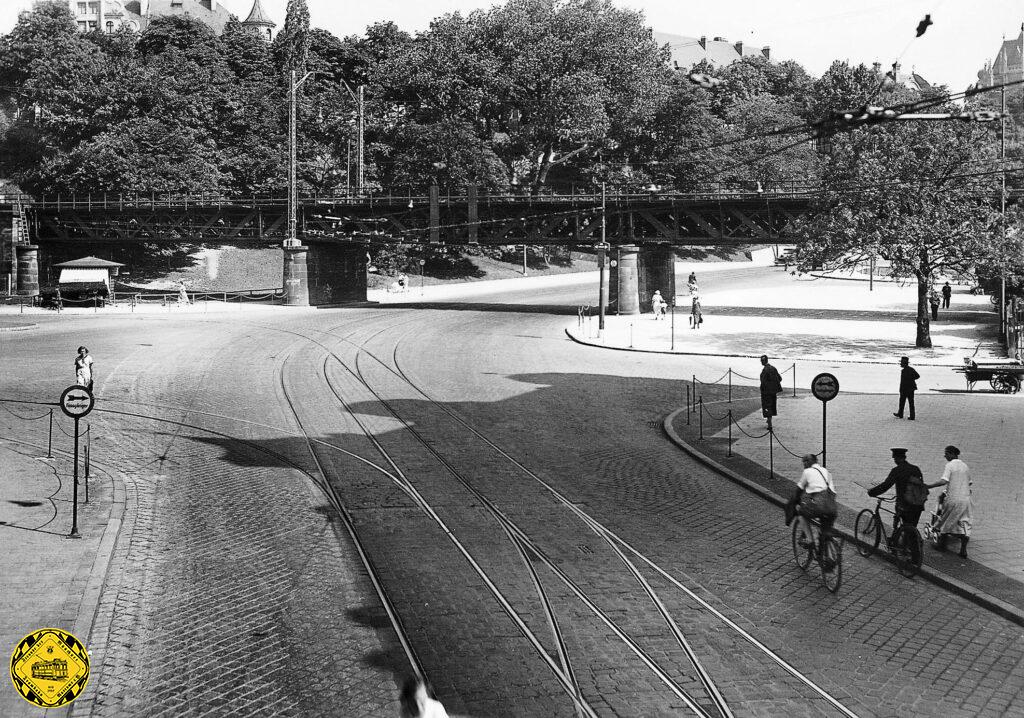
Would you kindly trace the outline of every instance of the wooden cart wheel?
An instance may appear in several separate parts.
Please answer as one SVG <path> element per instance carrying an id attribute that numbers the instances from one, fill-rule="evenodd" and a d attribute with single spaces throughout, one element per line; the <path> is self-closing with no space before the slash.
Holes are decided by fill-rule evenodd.
<path id="1" fill-rule="evenodd" d="M 1009 374 L 997 374 L 992 377 L 990 383 L 994 391 L 1001 393 L 1017 393 L 1020 388 L 1020 381 L 1015 375 Z"/>

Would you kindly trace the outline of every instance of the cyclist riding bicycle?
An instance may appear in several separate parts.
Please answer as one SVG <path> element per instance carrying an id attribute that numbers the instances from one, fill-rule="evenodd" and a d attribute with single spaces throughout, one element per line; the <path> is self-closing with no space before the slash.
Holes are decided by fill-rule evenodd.
<path id="1" fill-rule="evenodd" d="M 924 483 L 921 469 L 907 461 L 907 448 L 891 448 L 892 458 L 896 465 L 883 482 L 868 490 L 869 496 L 877 497 L 895 486 L 896 501 L 893 525 L 893 536 L 901 524 L 916 528 L 927 499 L 928 489 Z M 916 542 L 911 542 L 910 548 L 912 560 L 916 563 L 920 561 L 919 547 Z"/>
<path id="2" fill-rule="evenodd" d="M 820 526 L 820 538 L 818 550 L 823 550 L 827 543 L 836 515 L 835 487 L 831 474 L 819 464 L 816 454 L 807 454 L 801 457 L 804 469 L 798 483 L 796 510 L 797 519 L 800 523 L 805 542 L 812 535 L 809 519 L 818 519 Z"/>

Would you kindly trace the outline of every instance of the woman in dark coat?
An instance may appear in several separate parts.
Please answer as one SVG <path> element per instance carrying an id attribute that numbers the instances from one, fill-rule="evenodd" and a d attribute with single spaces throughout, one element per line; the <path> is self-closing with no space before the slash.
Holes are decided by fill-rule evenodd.
<path id="1" fill-rule="evenodd" d="M 772 417 L 777 415 L 777 395 L 782 392 L 782 381 L 781 376 L 775 367 L 769 363 L 767 355 L 763 355 L 759 358 L 763 367 L 760 376 L 760 386 L 762 413 L 767 422 L 768 428 L 772 428 Z"/>

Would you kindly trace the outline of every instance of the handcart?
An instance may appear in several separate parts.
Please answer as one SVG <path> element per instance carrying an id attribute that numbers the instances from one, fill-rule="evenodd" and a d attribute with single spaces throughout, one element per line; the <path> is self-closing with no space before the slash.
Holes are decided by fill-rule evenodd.
<path id="1" fill-rule="evenodd" d="M 1011 394 L 1019 392 L 1024 374 L 1024 364 L 1018 363 L 994 363 L 980 364 L 971 360 L 965 360 L 964 367 L 955 367 L 953 371 L 964 374 L 966 379 L 968 391 L 973 391 L 975 384 L 980 381 L 987 381 L 994 392 Z"/>

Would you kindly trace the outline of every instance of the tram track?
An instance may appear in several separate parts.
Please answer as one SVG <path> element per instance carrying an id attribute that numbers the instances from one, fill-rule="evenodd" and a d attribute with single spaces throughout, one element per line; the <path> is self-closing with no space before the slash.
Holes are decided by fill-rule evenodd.
<path id="1" fill-rule="evenodd" d="M 531 558 L 537 558 L 585 603 L 589 600 L 585 593 L 532 538 L 483 493 L 475 488 L 467 478 L 378 392 L 360 364 L 360 357 L 365 356 L 385 369 L 423 398 L 430 406 L 443 412 L 459 426 L 541 486 L 607 544 L 654 603 L 685 651 L 685 638 L 655 590 L 644 577 L 634 560 L 654 571 L 782 665 L 784 661 L 673 576 L 563 495 L 446 405 L 431 398 L 406 372 L 399 360 L 399 350 L 406 334 L 396 342 L 391 357 L 393 368 L 367 347 L 375 338 L 401 325 L 386 326 L 360 342 L 353 341 L 354 332 L 342 337 L 334 332 L 341 327 L 313 331 L 350 345 L 356 350 L 353 368 L 332 348 L 303 332 L 253 323 L 263 330 L 288 333 L 297 337 L 295 344 L 305 341 L 315 344 L 328 353 L 321 368 L 324 380 L 346 411 L 358 423 L 358 414 L 346 401 L 331 379 L 330 367 L 332 358 L 361 385 L 452 475 L 491 513 L 528 567 L 560 648 L 558 663 L 551 660 L 550 667 L 584 715 L 597 715 L 583 700 L 578 682 L 573 675 L 567 650 Z M 376 575 L 372 562 L 362 547 L 353 519 L 330 481 L 330 474 L 319 458 L 318 451 L 336 450 L 366 466 L 397 486 L 423 511 L 434 518 L 446 533 L 454 540 L 454 533 L 401 470 L 386 448 L 374 436 L 370 428 L 360 423 L 360 428 L 390 465 L 390 470 L 367 457 L 311 435 L 286 384 L 285 373 L 292 354 L 290 350 L 288 356 L 276 368 L 281 391 L 299 429 L 288 433 L 301 435 L 316 466 L 316 472 L 310 472 L 292 459 L 256 443 L 196 424 L 165 419 L 137 413 L 98 409 L 110 413 L 169 422 L 215 434 L 263 452 L 305 474 L 321 489 L 338 511 L 371 577 Z M 278 427 L 196 409 L 191 406 L 177 408 L 188 415 L 206 416 L 284 431 Z M 422 675 L 422 671 L 398 615 L 389 610 L 389 617 L 403 639 L 403 645 L 415 670 Z M 791 673 L 826 700 L 832 698 L 788 664 Z M 606 613 L 602 619 L 629 646 L 629 637 Z M 695 702 L 688 706 L 697 716 L 711 715 Z M 388 600 L 385 588 L 375 580 L 375 588 L 387 606 Z M 732 715 L 723 699 L 715 708 L 724 716 Z M 710 693 L 717 690 L 709 676 L 700 678 Z M 833 707 L 845 715 L 854 715 L 832 699 Z M 592 600 L 588 608 L 601 618 L 601 609 Z M 534 646 L 543 656 L 548 654 L 537 638 Z M 668 685 L 675 682 L 666 674 L 660 678 Z M 638 646 L 633 649 L 642 660 L 643 649 Z M 657 665 L 647 665 L 657 673 Z M 472 561 L 467 548 L 464 555 Z"/>
<path id="2" fill-rule="evenodd" d="M 513 533 L 517 542 L 528 546 L 592 610 L 601 617 L 601 611 L 532 541 L 528 535 L 512 522 L 485 496 L 470 485 L 460 473 L 373 388 L 358 366 L 359 355 L 365 354 L 398 377 L 422 396 L 432 405 L 440 408 L 448 415 L 531 478 L 542 485 L 592 530 L 610 545 L 657 606 L 665 619 L 673 628 L 673 633 L 695 666 L 700 666 L 699 661 L 654 590 L 616 544 L 620 544 L 639 559 L 745 638 L 844 715 L 855 715 L 794 667 L 765 646 L 647 557 L 576 506 L 552 487 L 447 407 L 428 396 L 405 372 L 398 361 L 398 342 L 392 353 L 394 370 L 366 348 L 366 343 L 390 328 L 385 328 L 358 345 L 346 337 L 339 339 L 353 345 L 356 350 L 356 368 L 349 367 L 332 349 L 311 338 L 331 355 L 325 359 L 323 374 L 331 389 L 352 416 L 356 415 L 330 382 L 327 366 L 331 356 L 356 379 L 432 454 L 493 514 L 505 530 Z M 731 711 L 707 673 L 700 667 L 701 679 L 710 694 L 717 695 L 714 705 L 723 716 L 732 716 Z M 604 615 L 601 619 L 630 646 L 630 639 Z M 648 666 L 667 684 L 673 682 L 651 662 Z M 709 714 L 691 702 L 687 695 L 688 706 L 699 717 Z M 427 510 L 426 501 L 416 492 L 422 509 Z M 634 644 L 630 647 L 643 659 L 642 650 Z M 437 521 L 452 538 L 451 532 L 437 516 Z M 415 490 L 406 478 L 404 491 Z M 380 443 L 372 439 L 382 454 L 387 455 Z M 361 424 L 364 434 L 371 438 L 369 430 Z M 336 338 L 332 330 L 322 332 Z M 686 692 L 676 694 L 683 698 Z"/>

